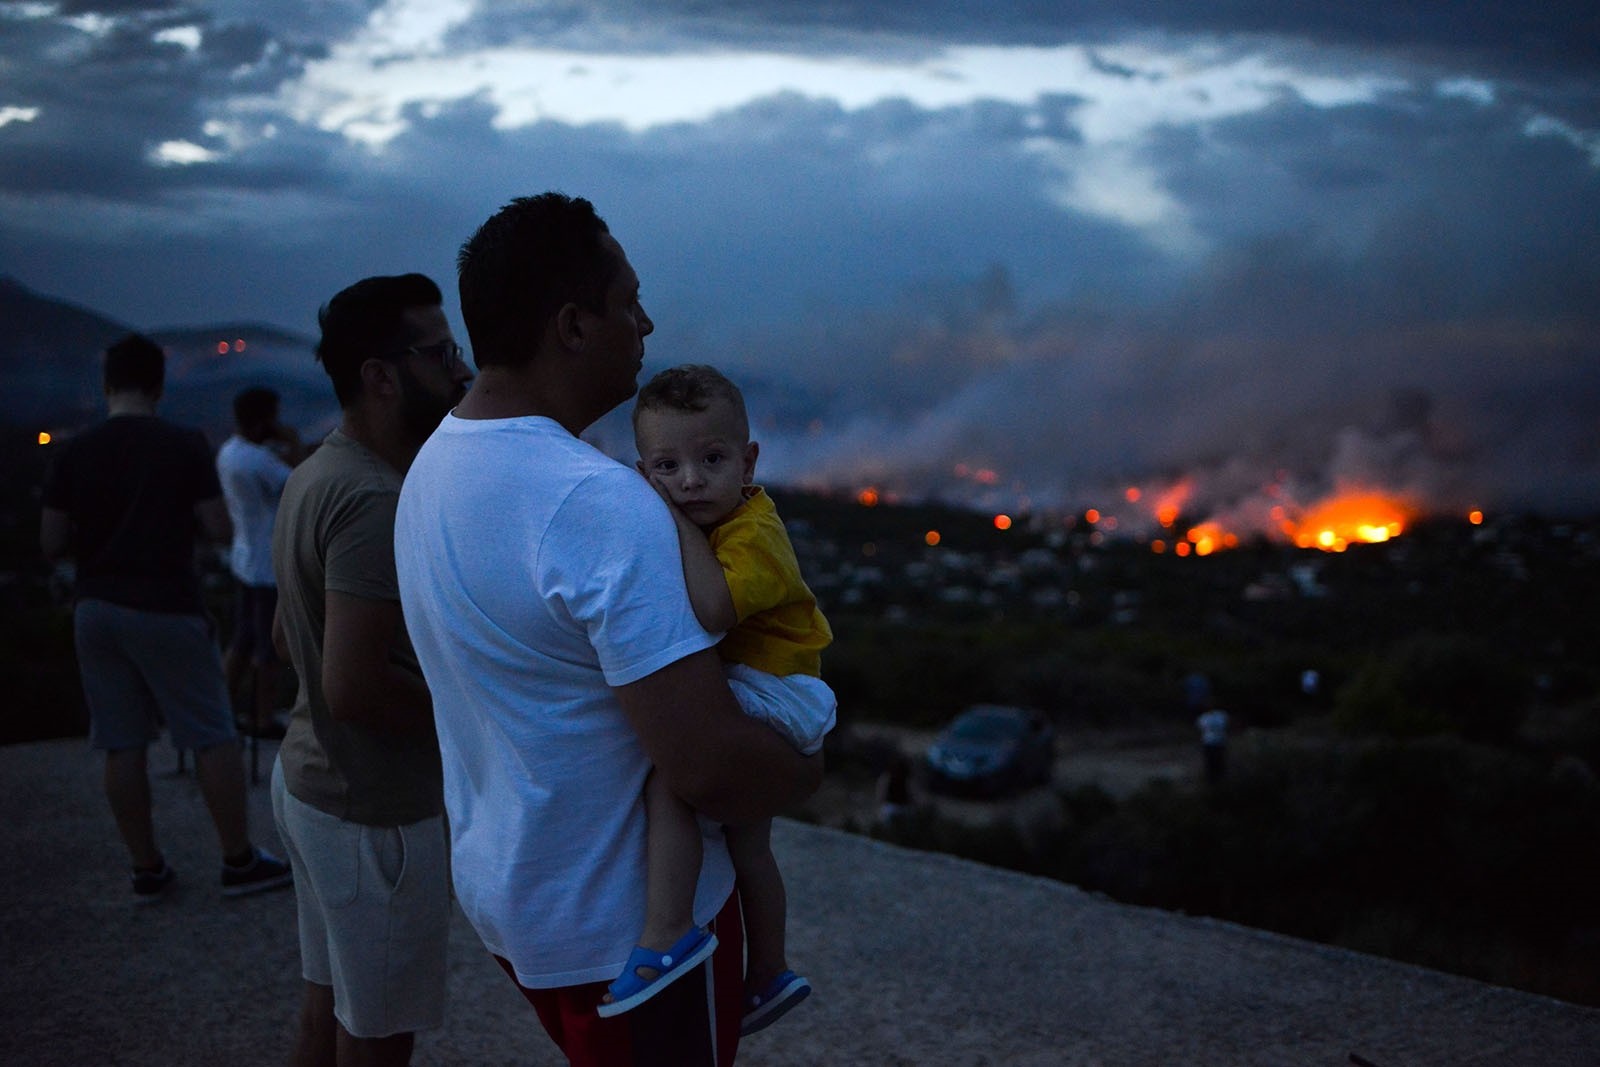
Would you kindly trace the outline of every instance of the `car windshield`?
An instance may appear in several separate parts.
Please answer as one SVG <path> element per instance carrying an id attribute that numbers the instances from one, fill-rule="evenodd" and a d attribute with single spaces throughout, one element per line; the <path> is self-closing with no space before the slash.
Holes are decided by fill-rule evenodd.
<path id="1" fill-rule="evenodd" d="M 952 723 L 949 736 L 954 740 L 973 741 L 995 741 L 1012 739 L 1019 732 L 1016 720 L 1010 716 L 990 713 L 964 716 Z"/>

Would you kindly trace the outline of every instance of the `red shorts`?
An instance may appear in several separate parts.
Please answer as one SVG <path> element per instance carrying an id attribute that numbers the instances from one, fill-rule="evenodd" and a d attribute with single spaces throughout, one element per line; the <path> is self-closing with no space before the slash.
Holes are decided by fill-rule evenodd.
<path id="1" fill-rule="evenodd" d="M 518 988 L 534 1007 L 544 1028 L 574 1067 L 732 1067 L 737 1050 L 742 1009 L 744 937 L 739 897 L 736 890 L 709 926 L 719 943 L 710 960 L 629 1012 L 603 1019 L 595 1011 L 610 982 L 545 989 Z M 516 981 L 510 963 L 497 956 L 497 963 Z"/>

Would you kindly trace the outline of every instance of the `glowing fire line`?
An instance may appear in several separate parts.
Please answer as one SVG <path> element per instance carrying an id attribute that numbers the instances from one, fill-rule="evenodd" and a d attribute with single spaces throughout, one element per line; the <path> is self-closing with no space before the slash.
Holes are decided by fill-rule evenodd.
<path id="1" fill-rule="evenodd" d="M 1194 494 L 1194 485 L 1186 478 L 1172 484 L 1150 487 L 1130 486 L 1122 493 L 1123 500 L 1173 535 L 1160 534 L 1151 544 L 1152 551 L 1202 556 L 1239 546 L 1242 538 L 1257 533 L 1302 547 L 1342 553 L 1352 544 L 1385 542 L 1401 535 L 1419 511 L 1417 507 L 1400 495 L 1363 488 L 1346 488 L 1304 507 L 1293 503 L 1282 479 L 1261 488 L 1264 500 L 1272 502 L 1261 521 L 1231 519 L 1225 515 L 1216 515 L 1180 529 L 1175 525 Z M 1091 523 L 1100 519 L 1099 512 L 1089 511 Z"/>

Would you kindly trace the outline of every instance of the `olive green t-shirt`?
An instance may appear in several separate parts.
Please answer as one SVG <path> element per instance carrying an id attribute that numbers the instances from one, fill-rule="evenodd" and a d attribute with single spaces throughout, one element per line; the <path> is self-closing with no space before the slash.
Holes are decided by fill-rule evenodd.
<path id="1" fill-rule="evenodd" d="M 375 600 L 399 601 L 393 549 L 394 516 L 402 479 L 400 473 L 359 443 L 337 430 L 291 474 L 281 498 L 273 536 L 273 555 L 281 615 L 300 689 L 279 757 L 289 792 L 302 802 L 342 819 L 370 826 L 400 826 L 442 813 L 441 760 L 435 731 L 391 732 L 332 719 L 322 689 L 323 647 L 327 590 Z M 391 661 L 421 677 L 421 671 L 403 628 L 390 651 Z"/>

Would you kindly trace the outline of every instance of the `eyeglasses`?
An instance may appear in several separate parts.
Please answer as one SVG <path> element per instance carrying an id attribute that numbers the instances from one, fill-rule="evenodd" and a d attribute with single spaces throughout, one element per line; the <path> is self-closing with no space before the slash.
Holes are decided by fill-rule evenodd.
<path id="1" fill-rule="evenodd" d="M 423 346 L 409 346 L 401 350 L 407 354 L 414 354 L 439 360 L 441 364 L 446 370 L 450 370 L 459 362 L 464 362 L 465 354 L 460 345 L 453 340 L 446 340 L 435 344 Z"/>

